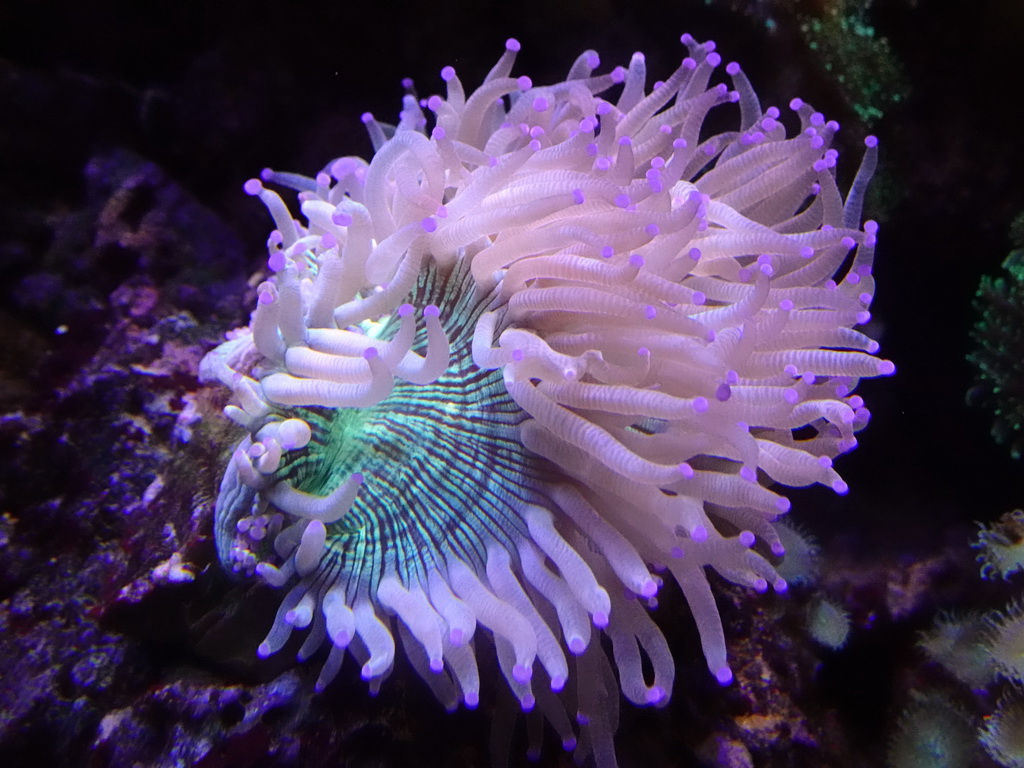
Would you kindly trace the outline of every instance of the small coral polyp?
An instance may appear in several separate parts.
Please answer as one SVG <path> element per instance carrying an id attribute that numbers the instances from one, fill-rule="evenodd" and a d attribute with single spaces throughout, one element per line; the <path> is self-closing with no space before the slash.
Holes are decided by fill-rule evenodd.
<path id="1" fill-rule="evenodd" d="M 834 181 L 836 124 L 794 99 L 800 131 L 789 138 L 777 108 L 764 109 L 738 65 L 725 67 L 732 84 L 709 84 L 722 60 L 713 45 L 682 36 L 689 53 L 675 72 L 648 91 L 644 56 L 600 75 L 597 53 L 582 53 L 564 81 L 543 87 L 510 75 L 519 45 L 512 39 L 480 88 L 468 95 L 451 67 L 442 70 L 448 97 L 406 95 L 397 127 L 363 116 L 376 149 L 371 161 L 342 156 L 312 178 L 267 170 L 244 187 L 266 204 L 277 226 L 268 239 L 270 279 L 260 285 L 251 323 L 207 356 L 202 373 L 231 387 L 236 401 L 225 413 L 246 431 L 225 471 L 214 516 L 218 551 L 225 568 L 287 590 L 259 655 L 277 653 L 296 629 L 304 632 L 299 659 L 330 647 L 317 686 L 326 687 L 350 652 L 375 688 L 393 666 L 396 631 L 411 662 L 447 706 L 477 706 L 481 689 L 476 656 L 493 646 L 508 685 L 527 711 L 538 704 L 569 747 L 611 766 L 615 686 L 635 704 L 664 704 L 672 691 L 675 661 L 649 610 L 669 574 L 681 588 L 698 628 L 707 666 L 723 685 L 731 680 L 724 632 L 705 570 L 759 591 L 787 588 L 768 559 L 784 552 L 773 522 L 791 506 L 777 486 L 823 485 L 847 492 L 831 459 L 853 448 L 870 415 L 854 389 L 859 379 L 893 373 L 872 339 L 854 328 L 869 321 L 876 225 L 859 218 L 877 156 L 873 137 L 845 200 Z M 737 112 L 737 130 L 702 137 L 707 113 L 719 107 Z M 267 185 L 297 189 L 301 219 Z M 604 656 L 598 633 L 610 637 L 618 683 Z M 571 700 L 580 739 L 565 715 Z"/>

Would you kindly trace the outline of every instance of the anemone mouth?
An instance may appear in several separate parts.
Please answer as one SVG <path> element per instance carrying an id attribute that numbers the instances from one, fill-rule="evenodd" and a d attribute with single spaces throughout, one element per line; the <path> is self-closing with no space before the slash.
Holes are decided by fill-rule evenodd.
<path id="1" fill-rule="evenodd" d="M 270 279 L 262 284 L 251 324 L 204 359 L 202 373 L 231 387 L 237 400 L 225 410 L 246 432 L 225 470 L 215 516 L 218 551 L 224 566 L 288 590 L 259 654 L 277 653 L 297 628 L 306 632 L 299 659 L 330 647 L 317 686 L 329 684 L 348 652 L 361 662 L 363 676 L 377 687 L 392 665 L 397 631 L 413 664 L 446 705 L 476 706 L 480 693 L 476 635 L 492 637 L 501 670 L 524 710 L 539 704 L 566 743 L 611 765 L 616 688 L 637 705 L 664 705 L 672 689 L 675 662 L 649 613 L 665 572 L 680 585 L 698 628 L 707 666 L 721 684 L 731 681 L 724 634 L 705 569 L 760 591 L 787 588 L 768 558 L 785 553 L 773 522 L 790 504 L 773 486 L 823 485 L 847 492 L 831 460 L 852 447 L 870 415 L 854 389 L 860 377 L 892 374 L 894 365 L 875 356 L 879 345 L 854 327 L 869 320 L 876 224 L 860 222 L 862 200 L 877 158 L 873 138 L 845 199 L 834 180 L 838 152 L 828 147 L 839 126 L 794 99 L 802 130 L 789 138 L 776 108 L 763 109 L 738 65 L 725 67 L 735 89 L 709 83 L 721 60 L 713 45 L 682 36 L 689 54 L 670 77 L 648 93 L 643 55 L 603 76 L 595 53 L 581 54 L 563 82 L 541 88 L 510 74 L 518 44 L 513 40 L 482 86 L 470 95 L 446 67 L 447 99 L 406 97 L 397 127 L 363 116 L 377 150 L 371 162 L 340 157 L 312 179 L 268 170 L 245 187 L 266 204 L 277 226 L 268 240 Z M 701 138 L 705 115 L 727 103 L 740 106 L 738 130 Z M 582 737 L 578 742 L 558 697 L 569 681 Z M 302 221 L 263 182 L 298 189 Z M 609 636 L 619 681 L 609 673 L 595 630 Z M 601 97 L 613 85 L 623 86 L 616 102 Z M 435 116 L 429 138 L 424 106 Z"/>
<path id="2" fill-rule="evenodd" d="M 405 306 L 436 307 L 448 344 L 448 368 L 433 381 L 421 384 L 397 379 L 387 397 L 366 408 L 296 408 L 291 414 L 311 425 L 311 440 L 304 449 L 287 453 L 271 479 L 313 498 L 330 497 L 355 474 L 362 478 L 358 494 L 341 517 L 327 525 L 326 557 L 334 580 L 348 583 L 346 599 L 374 591 L 384 571 L 394 571 L 402 584 L 425 583 L 428 571 L 443 568 L 447 558 L 456 557 L 482 572 L 492 542 L 511 552 L 528 531 L 519 510 L 528 505 L 543 503 L 542 483 L 553 475 L 545 461 L 523 447 L 517 430 L 527 415 L 507 393 L 500 370 L 481 370 L 472 362 L 472 334 L 481 315 L 495 304 L 493 293 L 479 289 L 472 279 L 467 258 L 460 258 L 447 269 L 428 258 Z M 401 317 L 365 330 L 381 343 L 393 343 L 401 330 Z M 426 355 L 429 333 L 421 327 L 413 337 L 411 353 Z"/>

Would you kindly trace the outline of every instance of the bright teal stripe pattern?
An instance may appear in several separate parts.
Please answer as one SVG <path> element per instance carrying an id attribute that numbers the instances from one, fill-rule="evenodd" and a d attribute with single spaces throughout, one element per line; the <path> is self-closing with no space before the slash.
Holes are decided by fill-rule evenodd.
<path id="1" fill-rule="evenodd" d="M 528 453 L 518 438 L 518 426 L 526 416 L 506 392 L 501 372 L 479 370 L 471 359 L 471 342 L 476 322 L 490 304 L 490 297 L 479 292 L 462 261 L 445 275 L 436 265 L 423 271 L 410 301 L 419 310 L 432 303 L 438 306 L 451 349 L 449 369 L 435 382 L 421 386 L 398 380 L 391 395 L 377 405 L 366 409 L 303 408 L 298 415 L 309 422 L 314 435 L 307 449 L 289 454 L 278 476 L 308 494 L 327 495 L 356 471 L 364 474 L 364 483 L 351 510 L 342 520 L 328 526 L 328 546 L 320 566 L 321 576 L 332 576 L 348 585 L 350 598 L 356 590 L 374 589 L 385 572 L 394 570 L 405 585 L 424 581 L 428 569 L 442 565 L 448 552 L 484 572 L 488 542 L 498 542 L 513 552 L 515 540 L 528 534 L 519 512 L 524 503 L 535 503 L 544 472 L 540 459 Z M 426 345 L 425 328 L 420 328 L 413 350 L 421 353 Z M 397 331 L 397 321 L 382 329 L 384 339 Z"/>

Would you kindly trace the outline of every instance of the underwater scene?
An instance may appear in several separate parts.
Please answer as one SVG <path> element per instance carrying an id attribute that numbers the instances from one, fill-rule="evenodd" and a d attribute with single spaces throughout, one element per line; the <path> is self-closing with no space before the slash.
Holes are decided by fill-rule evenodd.
<path id="1" fill-rule="evenodd" d="M 735 768 L 1022 768 L 1024 761 L 1024 154 L 1021 147 L 1024 5 L 996 0 L 690 0 L 473 2 L 80 4 L 58 1 L 0 7 L 0 446 L 0 765 L 66 768 L 452 767 Z"/>

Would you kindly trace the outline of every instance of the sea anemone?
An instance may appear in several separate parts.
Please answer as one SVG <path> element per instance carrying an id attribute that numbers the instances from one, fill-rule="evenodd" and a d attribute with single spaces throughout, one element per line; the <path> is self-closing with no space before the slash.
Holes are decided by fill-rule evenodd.
<path id="1" fill-rule="evenodd" d="M 993 579 L 997 576 L 1007 579 L 1015 573 L 1024 569 L 1024 510 L 1018 509 L 1004 514 L 1000 519 L 990 525 L 978 523 L 979 529 L 977 539 L 971 543 L 972 548 L 978 550 L 977 559 L 981 566 L 981 576 L 986 579 Z"/>
<path id="2" fill-rule="evenodd" d="M 1019 683 L 1024 682 L 1024 604 L 1014 599 L 1003 612 L 994 611 L 986 617 L 988 628 L 985 645 L 989 652 L 997 673 Z"/>
<path id="3" fill-rule="evenodd" d="M 990 756 L 1003 768 L 1024 768 L 1024 695 L 1018 690 L 1012 690 L 1002 697 L 995 712 L 987 718 L 979 734 L 981 742 Z"/>
<path id="4" fill-rule="evenodd" d="M 967 714 L 957 705 L 943 695 L 913 693 L 912 702 L 900 719 L 889 747 L 887 765 L 891 768 L 968 768 L 973 762 L 978 753 L 976 733 Z"/>
<path id="5" fill-rule="evenodd" d="M 807 620 L 808 631 L 813 640 L 829 649 L 838 650 L 845 646 L 849 636 L 851 627 L 850 617 L 841 604 L 824 597 L 814 599 L 808 609 Z"/>
<path id="6" fill-rule="evenodd" d="M 663 705 L 673 688 L 674 659 L 650 612 L 665 573 L 680 586 L 696 623 L 708 668 L 723 685 L 731 680 L 725 636 L 705 569 L 759 591 L 787 588 L 766 557 L 785 552 L 772 523 L 791 503 L 770 486 L 820 485 L 847 492 L 831 459 L 853 448 L 870 415 L 853 391 L 859 379 L 893 373 L 893 363 L 876 358 L 877 343 L 853 327 L 869 321 L 876 224 L 860 224 L 862 202 L 877 158 L 873 137 L 845 201 L 835 179 L 837 125 L 798 100 L 790 102 L 801 128 L 790 138 L 776 108 L 763 109 L 739 65 L 725 66 L 733 86 L 708 84 L 722 59 L 713 45 L 682 36 L 689 53 L 675 72 L 648 92 L 644 55 L 599 76 L 597 53 L 582 53 L 564 81 L 542 87 L 510 74 L 519 45 L 514 39 L 478 89 L 468 95 L 452 67 L 442 69 L 448 97 L 416 98 L 410 80 L 397 127 L 363 116 L 376 150 L 371 162 L 342 156 L 312 178 L 267 170 L 244 186 L 270 210 L 269 269 L 250 322 L 204 359 L 202 374 L 230 386 L 236 400 L 225 413 L 246 431 L 227 463 L 215 511 L 215 534 L 222 565 L 287 590 L 259 656 L 281 651 L 294 629 L 305 630 L 299 659 L 330 647 L 316 686 L 327 686 L 350 651 L 374 688 L 393 666 L 396 630 L 412 663 L 447 706 L 479 702 L 478 637 L 492 638 L 500 669 L 525 711 L 538 704 L 580 759 L 593 752 L 599 765 L 614 764 L 611 733 L 617 686 L 633 703 Z M 708 135 L 704 119 L 715 107 L 738 104 L 738 130 Z M 270 184 L 298 190 L 302 220 L 297 220 Z M 619 681 L 610 674 L 595 628 L 608 636 Z M 581 738 L 572 733 L 564 707 L 574 707 Z"/>
<path id="7" fill-rule="evenodd" d="M 786 554 L 776 566 L 777 573 L 791 585 L 810 585 L 817 581 L 820 569 L 820 549 L 814 536 L 793 520 L 783 518 L 773 525 Z"/>
<path id="8" fill-rule="evenodd" d="M 981 613 L 970 613 L 963 616 L 942 614 L 937 617 L 932 628 L 921 634 L 918 644 L 932 660 L 941 665 L 962 682 L 976 690 L 982 689 L 991 682 L 995 674 L 994 662 L 988 646 L 991 632 L 989 621 Z"/>

